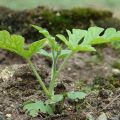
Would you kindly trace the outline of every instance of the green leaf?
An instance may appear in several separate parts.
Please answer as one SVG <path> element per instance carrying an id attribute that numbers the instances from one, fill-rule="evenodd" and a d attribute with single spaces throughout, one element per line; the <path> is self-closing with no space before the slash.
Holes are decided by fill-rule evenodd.
<path id="1" fill-rule="evenodd" d="M 52 53 L 50 51 L 50 53 L 43 49 L 41 49 L 38 53 L 46 57 L 48 57 L 52 59 Z"/>
<path id="2" fill-rule="evenodd" d="M 82 92 L 70 92 L 68 93 L 67 94 L 68 98 L 74 100 L 79 99 L 83 99 L 88 95 L 86 93 Z"/>
<path id="3" fill-rule="evenodd" d="M 56 36 L 61 40 L 68 46 L 70 46 L 70 45 L 69 41 L 65 38 L 66 37 L 61 34 L 57 34 Z"/>
<path id="4" fill-rule="evenodd" d="M 63 59 L 64 58 L 73 51 L 70 50 L 61 50 L 59 56 L 57 57 Z"/>
<path id="5" fill-rule="evenodd" d="M 120 40 L 120 31 L 117 31 L 113 28 L 109 28 L 104 31 L 104 29 L 99 27 L 91 27 L 87 30 L 89 31 L 78 29 L 73 29 L 72 32 L 68 30 L 67 31 L 69 39 L 68 37 L 68 39 L 63 36 L 63 35 L 59 34 L 56 36 L 66 44 L 68 48 L 74 52 L 83 51 L 83 52 L 86 51 L 95 51 L 95 48 L 91 46 L 93 45 L 106 43 L 118 40 Z"/>
<path id="6" fill-rule="evenodd" d="M 49 104 L 54 104 L 63 100 L 63 95 L 59 94 L 55 95 L 54 95 L 50 98 L 52 99 L 47 100 L 46 103 Z"/>
<path id="7" fill-rule="evenodd" d="M 38 115 L 38 111 L 34 110 L 30 110 L 29 115 L 33 117 L 39 116 Z"/>
<path id="8" fill-rule="evenodd" d="M 95 47 L 94 49 L 91 45 L 83 45 L 85 44 L 81 45 L 82 41 L 82 40 L 85 36 L 87 33 L 87 31 L 86 30 L 74 29 L 73 28 L 72 33 L 68 30 L 67 31 L 69 37 L 68 40 L 63 36 L 64 35 L 58 34 L 57 37 L 65 43 L 68 47 L 68 48 L 74 52 L 83 51 L 83 52 L 88 51 L 95 51 Z"/>
<path id="9" fill-rule="evenodd" d="M 76 52 L 79 51 L 84 52 L 91 51 L 95 51 L 97 50 L 93 47 L 89 45 L 79 45 L 79 47 L 78 45 L 74 51 L 76 50 Z"/>
<path id="10" fill-rule="evenodd" d="M 26 59 L 30 58 L 35 54 L 42 48 L 43 48 L 46 41 L 46 39 L 43 39 L 35 42 L 31 44 L 26 47 L 25 46 L 24 41 L 25 41 L 23 37 L 19 35 L 10 35 L 9 32 L 5 31 L 0 31 L 0 48 L 3 49 L 7 50 L 11 52 L 13 52 L 21 56 Z"/>
<path id="11" fill-rule="evenodd" d="M 106 39 L 113 38 L 114 37 L 116 33 L 116 29 L 112 28 L 107 28 L 109 29 L 105 29 L 107 30 L 105 31 L 103 36 L 102 37 Z"/>
<path id="12" fill-rule="evenodd" d="M 86 34 L 82 43 L 83 46 L 83 44 L 85 45 L 89 44 L 90 46 L 92 41 L 93 43 L 94 39 L 99 38 L 100 33 L 103 32 L 104 29 L 99 27 L 90 27 L 87 32 L 87 34 Z"/>
<path id="13" fill-rule="evenodd" d="M 63 50 L 59 51 L 54 51 L 54 54 L 56 58 L 58 56 L 59 59 L 63 59 L 64 58 L 69 54 L 71 53 L 71 50 Z M 52 53 L 50 52 L 48 52 L 43 49 L 41 49 L 38 53 L 46 57 L 48 57 L 52 59 L 53 57 Z"/>
<path id="14" fill-rule="evenodd" d="M 37 116 L 39 112 L 51 114 L 53 114 L 53 112 L 52 108 L 48 105 L 45 104 L 41 101 L 37 101 L 37 102 L 26 104 L 23 109 L 26 110 L 27 110 L 27 112 L 30 116 L 35 117 Z"/>
<path id="15" fill-rule="evenodd" d="M 33 55 L 39 51 L 40 51 L 40 48 L 41 50 L 44 46 L 46 41 L 46 39 L 44 39 L 34 42 L 28 46 L 28 53 L 27 51 L 28 57 L 32 57 L 32 55 Z"/>
<path id="16" fill-rule="evenodd" d="M 73 47 L 74 48 L 78 46 L 79 42 L 81 42 L 82 38 L 86 35 L 87 31 L 86 30 L 76 29 L 72 29 L 72 34 L 71 31 L 67 30 L 67 31 L 69 38 L 69 42 Z"/>
<path id="17" fill-rule="evenodd" d="M 39 31 L 39 33 L 43 34 L 48 40 L 49 43 L 51 48 L 54 50 L 59 51 L 61 48 L 62 47 L 58 44 L 57 43 L 55 40 L 55 39 L 56 38 L 51 35 L 50 34 L 47 30 L 41 27 L 34 25 L 32 25 L 33 27 Z"/>
<path id="18" fill-rule="evenodd" d="M 87 34 L 86 34 L 84 39 L 82 43 L 82 46 L 84 44 L 85 45 L 89 44 L 92 45 L 101 44 L 110 42 L 118 40 L 120 40 L 120 31 L 117 31 L 113 28 L 109 28 L 104 31 L 104 29 L 99 27 L 90 27 L 88 30 Z M 99 35 L 102 33 L 103 33 L 103 35 Z"/>
<path id="19" fill-rule="evenodd" d="M 70 50 L 77 52 L 77 48 L 78 48 L 79 42 L 81 42 L 82 38 L 85 36 L 86 32 L 86 30 L 74 29 L 73 29 L 71 34 L 71 31 L 67 30 L 68 36 L 69 36 L 68 41 L 63 35 L 59 34 L 56 36 L 61 40 L 67 45 Z M 78 50 L 78 51 L 79 51 L 80 50 Z"/>
<path id="20" fill-rule="evenodd" d="M 31 26 L 33 27 L 45 36 L 46 38 L 51 37 L 51 36 L 47 30 L 41 27 L 34 25 Z"/>
<path id="21" fill-rule="evenodd" d="M 50 115 L 54 114 L 53 111 L 52 107 L 50 105 L 46 104 L 46 109 L 48 114 Z"/>

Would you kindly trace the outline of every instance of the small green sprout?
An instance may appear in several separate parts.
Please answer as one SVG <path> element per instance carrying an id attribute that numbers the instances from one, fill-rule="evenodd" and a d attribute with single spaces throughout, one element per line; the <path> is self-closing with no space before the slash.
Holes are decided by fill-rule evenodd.
<path id="1" fill-rule="evenodd" d="M 112 42 L 118 40 L 120 40 L 120 31 L 117 31 L 113 28 L 109 28 L 105 30 L 103 28 L 97 27 L 90 27 L 88 30 L 74 29 L 72 31 L 67 30 L 68 35 L 67 39 L 64 35 L 60 34 L 55 35 L 67 46 L 65 50 L 61 45 L 57 43 L 56 39 L 46 30 L 41 27 L 36 26 L 32 25 L 35 29 L 37 29 L 40 33 L 44 35 L 44 39 L 34 42 L 29 45 L 26 46 L 24 42 L 24 38 L 22 36 L 16 35 L 10 35 L 9 32 L 5 31 L 0 31 L 0 48 L 3 49 L 13 52 L 19 55 L 25 59 L 28 63 L 33 72 L 42 88 L 44 93 L 48 98 L 46 101 L 38 101 L 34 102 L 24 105 L 24 110 L 28 110 L 27 111 L 32 117 L 36 117 L 37 116 L 39 112 L 45 113 L 50 115 L 55 113 L 55 104 L 59 102 L 64 101 L 65 97 L 74 100 L 83 99 L 85 98 L 87 94 L 83 92 L 79 91 L 75 92 L 73 91 L 57 94 L 56 95 L 54 90 L 57 85 L 57 80 L 61 72 L 64 68 L 68 61 L 75 53 L 80 52 L 87 52 L 96 51 L 96 49 L 92 46 L 94 45 Z M 31 56 L 32 58 L 34 54 L 40 54 L 52 60 L 51 77 L 50 83 L 48 87 L 47 88 L 45 84 L 38 73 L 35 66 L 34 65 L 31 61 Z M 51 51 L 49 52 L 42 48 L 46 47 L 44 46 L 49 46 Z M 62 63 L 60 64 L 57 62 L 61 59 L 62 59 Z"/>

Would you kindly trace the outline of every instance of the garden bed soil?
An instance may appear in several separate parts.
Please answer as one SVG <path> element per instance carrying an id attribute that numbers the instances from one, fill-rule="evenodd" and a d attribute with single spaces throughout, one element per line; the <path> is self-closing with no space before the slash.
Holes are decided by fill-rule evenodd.
<path id="1" fill-rule="evenodd" d="M 85 91 L 89 93 L 87 97 L 83 100 L 75 102 L 68 100 L 65 101 L 65 108 L 62 113 L 51 116 L 39 113 L 39 117 L 33 118 L 29 117 L 22 108 L 23 107 L 23 103 L 29 100 L 43 100 L 46 98 L 42 93 L 41 88 L 36 80 L 35 76 L 31 72 L 31 71 L 25 61 L 21 58 L 14 54 L 6 52 L 1 49 L 0 60 L 0 120 L 4 120 L 8 119 L 13 120 L 86 120 L 92 116 L 94 118 L 100 120 L 97 118 L 105 113 L 108 119 L 109 120 L 120 120 L 120 99 L 119 95 L 120 91 L 120 69 L 112 67 L 120 58 L 119 52 L 108 46 L 97 47 L 98 53 L 80 53 L 76 54 L 69 60 L 69 64 L 67 66 L 62 72 L 58 80 L 58 87 L 56 88 L 56 92 L 60 92 L 63 86 L 65 86 L 66 91 L 74 91 L 79 90 Z M 15 33 L 22 34 L 26 38 L 26 42 L 34 41 L 40 38 L 38 33 L 29 26 L 29 24 L 36 24 L 49 29 L 54 36 L 57 33 L 65 33 L 62 31 L 66 29 L 77 28 L 87 28 L 92 25 L 98 25 L 105 28 L 108 27 L 114 27 L 119 29 L 120 23 L 118 19 L 112 17 L 112 13 L 105 11 L 98 11 L 87 9 L 83 9 L 79 8 L 71 10 L 55 11 L 50 10 L 40 7 L 33 10 L 19 11 L 18 12 L 4 8 L 0 8 L 0 29 L 8 29 L 11 33 Z M 31 60 L 37 64 L 39 73 L 44 80 L 47 86 L 49 83 L 50 77 L 50 73 L 51 61 L 39 55 L 37 55 Z"/>
<path id="2" fill-rule="evenodd" d="M 120 71 L 114 71 L 117 70 L 111 67 L 111 66 L 117 59 L 118 61 L 119 55 L 113 49 L 109 48 L 103 48 L 102 52 L 104 56 L 102 61 L 96 64 L 93 60 L 92 62 L 91 59 L 94 59 L 95 55 L 80 53 L 77 54 L 70 60 L 68 65 L 66 69 L 64 70 L 59 78 L 59 82 L 58 83 L 63 85 L 66 86 L 66 90 L 68 91 L 79 90 L 83 89 L 89 91 L 86 88 L 87 85 L 89 89 L 90 83 L 92 88 L 95 91 L 91 93 L 81 102 L 75 103 L 70 101 L 66 101 L 66 108 L 63 112 L 63 114 L 59 114 L 51 117 L 41 114 L 36 118 L 32 118 L 28 117 L 22 109 L 23 105 L 23 103 L 29 100 L 41 100 L 45 98 L 42 93 L 39 85 L 36 80 L 35 76 L 33 75 L 29 69 L 28 65 L 24 64 L 17 64 L 9 66 L 3 65 L 1 65 L 0 69 L 0 82 L 1 80 L 0 87 L 0 109 L 1 113 L 7 117 L 11 115 L 12 119 L 15 120 L 50 120 L 58 120 L 56 119 L 63 120 L 61 119 L 68 120 L 86 120 L 87 115 L 91 115 L 96 118 L 102 113 L 100 112 L 105 112 L 109 120 L 113 120 L 113 118 L 115 118 L 119 120 L 120 110 L 120 97 L 119 97 L 110 105 L 104 110 L 101 110 L 106 106 L 118 95 L 119 95 L 120 89 Z M 33 60 L 33 61 L 37 62 L 38 69 L 40 74 L 45 81 L 47 86 L 48 82 L 49 84 L 50 65 L 47 61 L 40 56 L 39 59 Z M 57 91 L 56 92 L 60 91 L 62 88 L 58 87 Z M 75 107 L 75 106 L 77 106 L 77 111 Z M 109 63 L 108 61 L 107 63 L 108 59 L 109 57 Z M 81 59 L 85 59 L 84 61 Z"/>

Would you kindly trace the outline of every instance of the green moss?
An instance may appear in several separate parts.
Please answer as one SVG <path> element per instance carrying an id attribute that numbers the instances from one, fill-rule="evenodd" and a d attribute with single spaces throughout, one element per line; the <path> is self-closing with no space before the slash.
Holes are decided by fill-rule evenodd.
<path id="1" fill-rule="evenodd" d="M 66 10 L 60 11 L 61 15 L 64 16 L 71 18 L 86 19 L 99 19 L 103 18 L 112 17 L 112 13 L 108 11 L 100 11 L 90 8 L 75 8 L 71 10 Z"/>
<path id="2" fill-rule="evenodd" d="M 119 61 L 115 61 L 112 66 L 114 68 L 116 68 L 120 70 L 120 62 Z"/>
<path id="3" fill-rule="evenodd" d="M 75 89 L 79 90 L 77 91 L 82 91 L 86 93 L 89 93 L 91 91 L 92 87 L 91 85 L 86 85 L 86 81 L 82 80 L 78 80 L 80 81 L 75 82 Z"/>
<path id="4" fill-rule="evenodd" d="M 88 8 L 76 8 L 69 10 L 63 10 L 55 11 L 42 7 L 38 7 L 38 8 L 30 10 L 18 11 L 14 11 L 7 9 L 0 9 L 0 29 L 6 29 L 12 33 L 19 33 L 29 40 L 36 40 L 42 37 L 30 26 L 30 24 L 35 24 L 43 27 L 48 29 L 52 35 L 54 35 L 58 33 L 65 33 L 65 29 L 80 28 L 86 29 L 92 25 L 97 25 L 103 27 L 107 24 L 110 27 L 114 27 L 114 24 L 108 24 L 108 21 L 106 21 L 107 18 L 110 22 L 110 20 L 114 18 L 112 18 L 112 13 L 108 11 L 100 11 Z M 101 20 L 104 23 L 100 24 Z M 120 22 L 118 22 L 119 24 L 117 25 L 120 25 Z M 114 22 L 115 21 L 111 22 L 114 23 Z"/>
<path id="5" fill-rule="evenodd" d="M 120 76 L 111 75 L 113 76 L 105 78 L 100 77 L 96 78 L 93 82 L 93 89 L 104 89 L 102 88 L 106 89 L 113 90 L 120 87 L 120 83 L 119 78 Z"/>

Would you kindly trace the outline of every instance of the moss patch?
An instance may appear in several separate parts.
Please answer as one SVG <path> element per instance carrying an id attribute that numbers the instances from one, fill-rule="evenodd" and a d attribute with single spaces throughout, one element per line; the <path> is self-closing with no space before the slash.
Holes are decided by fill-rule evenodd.
<path id="1" fill-rule="evenodd" d="M 53 11 L 53 10 L 42 7 L 38 7 L 38 8 L 30 10 L 19 11 L 15 11 L 5 8 L 0 8 L 0 30 L 6 29 L 7 30 L 12 33 L 16 33 L 21 34 L 28 40 L 32 40 L 32 41 L 36 40 L 40 38 L 40 35 L 29 25 L 31 24 L 35 24 L 43 27 L 48 29 L 51 33 L 51 34 L 55 35 L 57 33 L 64 33 L 66 28 L 67 29 L 78 28 L 82 28 L 86 29 L 90 26 L 97 25 L 97 26 L 106 27 L 113 27 L 118 28 L 120 27 L 120 23 L 118 19 L 112 18 L 112 13 L 108 11 L 100 11 L 92 9 L 86 8 L 88 9 L 82 8 L 76 8 L 69 10 L 65 10 Z M 118 24 L 113 24 L 116 23 Z"/>

